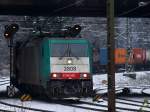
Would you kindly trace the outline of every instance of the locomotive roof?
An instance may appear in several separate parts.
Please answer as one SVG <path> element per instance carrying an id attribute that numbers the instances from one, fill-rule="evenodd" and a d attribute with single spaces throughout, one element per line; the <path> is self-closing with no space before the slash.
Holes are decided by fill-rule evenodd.
<path id="1" fill-rule="evenodd" d="M 49 40 L 54 43 L 61 43 L 59 42 L 64 43 L 69 43 L 67 42 L 72 43 L 88 43 L 88 40 L 84 38 L 46 38 L 46 40 Z"/>

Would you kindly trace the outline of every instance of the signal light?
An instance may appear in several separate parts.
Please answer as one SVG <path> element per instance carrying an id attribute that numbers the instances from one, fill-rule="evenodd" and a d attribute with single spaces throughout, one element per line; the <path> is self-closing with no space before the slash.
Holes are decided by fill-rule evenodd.
<path id="1" fill-rule="evenodd" d="M 68 31 L 67 32 L 70 36 L 74 36 L 78 35 L 81 31 L 81 26 L 79 25 L 75 25 L 72 27 L 68 27 Z"/>
<path id="2" fill-rule="evenodd" d="M 73 29 L 76 31 L 81 31 L 81 26 L 79 25 L 74 25 Z"/>
<path id="3" fill-rule="evenodd" d="M 6 32 L 4 32 L 4 37 L 7 39 L 11 37 L 9 32 L 4 31 Z"/>
<path id="4" fill-rule="evenodd" d="M 18 24 L 12 24 L 10 25 L 6 25 L 5 28 L 4 37 L 7 39 L 11 38 L 19 29 L 19 28 Z"/>
<path id="5" fill-rule="evenodd" d="M 17 24 L 11 24 L 10 26 L 10 30 L 14 33 L 16 33 L 19 29 L 19 25 Z"/>
<path id="6" fill-rule="evenodd" d="M 4 36 L 7 37 L 10 35 L 8 33 L 4 33 Z"/>

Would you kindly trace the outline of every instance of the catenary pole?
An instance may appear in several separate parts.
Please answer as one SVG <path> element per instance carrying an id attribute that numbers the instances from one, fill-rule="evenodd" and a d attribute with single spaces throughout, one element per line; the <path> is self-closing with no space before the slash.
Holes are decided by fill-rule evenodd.
<path id="1" fill-rule="evenodd" d="M 107 9 L 107 39 L 108 55 L 108 112 L 115 112 L 115 67 L 114 60 L 115 62 L 114 56 L 115 58 L 114 53 L 115 46 L 114 31 L 114 0 L 107 0 L 106 4 L 107 6 L 106 5 Z"/>

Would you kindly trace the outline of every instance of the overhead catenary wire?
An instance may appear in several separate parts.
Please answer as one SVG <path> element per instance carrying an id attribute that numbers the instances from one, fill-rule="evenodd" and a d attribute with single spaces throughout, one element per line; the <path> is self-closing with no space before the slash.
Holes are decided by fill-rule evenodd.
<path id="1" fill-rule="evenodd" d="M 85 0 L 79 0 L 73 3 L 70 3 L 70 4 L 60 8 L 56 9 L 53 10 L 50 14 L 50 16 L 54 16 L 55 14 L 56 13 L 57 13 L 64 10 L 72 7 L 83 3 Z M 128 10 L 129 11 L 126 11 L 118 15 L 118 17 L 124 16 L 132 12 L 137 10 L 138 9 L 142 7 L 144 7 L 150 4 L 150 2 L 140 2 L 137 4 L 138 6 Z M 8 21 L 7 19 L 7 22 L 25 22 L 25 20 L 13 20 L 15 21 L 10 20 Z M 144 16 L 146 16 L 150 15 L 150 13 L 146 14 L 142 15 Z M 0 20 L 0 22 L 6 22 L 6 20 Z M 28 21 L 30 20 L 27 21 L 29 22 L 33 22 L 33 20 Z M 49 20 L 49 17 L 46 19 Z M 39 22 L 38 20 L 37 22 Z"/>
<path id="2" fill-rule="evenodd" d="M 55 9 L 54 8 L 53 14 L 56 13 L 57 13 L 64 10 L 72 7 L 78 5 L 82 4 L 85 0 L 77 0 L 76 2 L 72 3 L 61 8 Z"/>
<path id="3" fill-rule="evenodd" d="M 77 0 L 76 2 L 70 3 L 70 4 L 60 8 L 54 9 L 50 14 L 50 16 L 54 16 L 56 15 L 54 14 L 60 12 L 64 10 L 72 7 L 75 6 L 82 4 L 85 0 Z M 49 22 L 49 18 L 48 16 L 45 22 L 44 22 L 42 26 L 44 26 L 47 22 L 48 20 Z M 8 21 L 11 22 L 26 22 L 24 21 L 20 21 L 16 20 L 18 21 L 14 20 L 16 21 Z M 0 20 L 0 22 L 7 22 L 4 20 Z M 55 17 L 51 18 L 53 19 Z M 39 22 L 41 21 L 36 21 Z M 31 22 L 33 22 L 32 20 Z"/>
<path id="4" fill-rule="evenodd" d="M 118 17 L 124 16 L 139 9 L 143 7 L 148 6 L 150 3 L 150 2 L 140 2 L 139 1 L 138 6 L 128 10 L 129 11 L 126 11 L 118 15 Z"/>
<path id="5" fill-rule="evenodd" d="M 74 6 L 82 4 L 85 0 L 78 0 L 75 2 L 60 8 L 56 9 L 53 10 L 51 14 L 51 16 L 55 15 L 55 13 L 57 13 L 69 8 L 73 7 Z M 46 26 L 45 25 L 49 19 L 49 18 L 48 16 L 47 21 L 46 20 L 42 26 Z M 52 17 L 52 19 L 53 19 L 53 18 Z"/>

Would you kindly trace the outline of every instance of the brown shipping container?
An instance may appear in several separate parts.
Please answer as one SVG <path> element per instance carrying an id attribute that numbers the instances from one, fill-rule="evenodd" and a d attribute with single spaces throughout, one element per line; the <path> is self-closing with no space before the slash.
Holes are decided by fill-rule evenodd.
<path id="1" fill-rule="evenodd" d="M 125 64 L 126 62 L 126 58 L 127 50 L 123 48 L 116 48 L 115 51 L 115 64 Z"/>
<path id="2" fill-rule="evenodd" d="M 146 60 L 146 50 L 141 48 L 133 48 L 132 53 L 129 58 L 129 63 L 132 64 L 141 64 L 145 62 Z"/>

